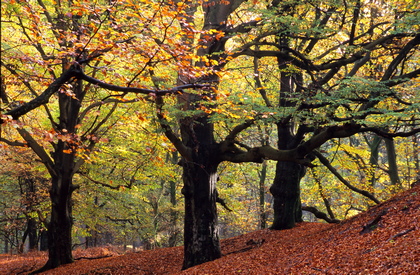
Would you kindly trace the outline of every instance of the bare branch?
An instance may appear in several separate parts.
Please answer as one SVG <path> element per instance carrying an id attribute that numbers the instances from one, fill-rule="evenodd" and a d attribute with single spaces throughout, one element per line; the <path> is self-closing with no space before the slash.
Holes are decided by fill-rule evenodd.
<path id="1" fill-rule="evenodd" d="M 66 71 L 58 78 L 53 81 L 43 93 L 34 99 L 29 102 L 22 105 L 5 113 L 4 115 L 10 115 L 14 120 L 34 109 L 44 104 L 48 103 L 51 96 L 59 90 L 61 86 L 71 79 L 71 78 L 75 76 L 76 69 L 79 65 L 75 63 Z M 0 118 L 0 125 L 5 122 Z"/>
<path id="2" fill-rule="evenodd" d="M 80 173 L 82 172 L 78 173 L 92 182 L 99 185 L 112 189 L 117 190 L 121 188 L 122 187 L 126 188 L 130 188 L 130 186 L 120 185 L 115 185 L 117 186 L 110 185 L 106 183 L 99 181 L 96 180 L 91 177 L 85 173 Z"/>
<path id="3" fill-rule="evenodd" d="M 236 26 L 231 28 L 226 28 L 228 29 L 224 32 L 227 34 L 246 33 L 250 31 L 251 27 L 255 27 L 261 21 L 259 20 L 252 20 L 254 21 L 245 22 L 240 24 Z"/>
<path id="4" fill-rule="evenodd" d="M 420 76 L 420 68 L 409 73 L 404 74 L 386 81 L 384 81 L 384 84 L 389 87 L 392 87 L 405 82 L 409 81 L 409 80 L 417 77 Z"/>
<path id="5" fill-rule="evenodd" d="M 45 166 L 49 172 L 52 177 L 53 177 L 57 174 L 56 173 L 54 169 L 54 165 L 53 161 L 43 147 L 40 145 L 38 143 L 30 134 L 29 132 L 22 128 L 17 128 L 18 133 L 20 134 L 23 139 L 27 142 L 27 144 L 35 153 L 41 160 L 41 161 Z"/>
<path id="6" fill-rule="evenodd" d="M 406 57 L 409 52 L 416 46 L 420 44 L 420 34 L 417 34 L 416 36 L 403 47 L 399 53 L 392 61 L 385 72 L 381 80 L 381 81 L 385 81 L 391 79 L 392 74 L 396 71 L 397 67 Z"/>
<path id="7" fill-rule="evenodd" d="M 24 86 L 26 86 L 33 96 L 37 97 L 39 96 L 35 90 L 32 87 L 29 82 L 19 75 L 17 71 L 13 69 L 13 67 L 8 64 L 6 64 L 1 61 L 1 65 L 5 67 L 8 71 L 20 79 Z M 47 114 L 51 122 L 53 122 L 54 121 L 51 113 L 46 104 L 41 105 L 44 107 Z M 8 102 L 7 97 L 7 95 L 4 99 L 2 96 L 2 98 L 4 102 Z M 0 123 L 1 125 L 1 120 Z"/>
<path id="8" fill-rule="evenodd" d="M 11 141 L 4 138 L 1 138 L 0 136 L 0 142 L 3 142 L 7 144 L 7 145 L 14 146 L 18 146 L 23 147 L 27 146 L 27 143 L 25 143 L 17 141 Z"/>
<path id="9" fill-rule="evenodd" d="M 17 71 L 13 69 L 13 67 L 8 64 L 3 63 L 3 61 L 0 61 L 2 66 L 4 66 L 10 73 L 19 78 L 23 81 L 22 82 L 34 96 L 38 96 L 38 95 L 34 89 L 32 87 L 29 82 L 24 80 L 24 78 L 19 75 Z"/>
<path id="10" fill-rule="evenodd" d="M 271 107 L 273 106 L 267 96 L 267 92 L 263 85 L 262 84 L 260 77 L 260 75 L 258 69 L 258 58 L 256 57 L 255 56 L 253 61 L 254 71 L 254 79 L 257 89 L 264 100 L 265 103 L 267 107 Z"/>
<path id="11" fill-rule="evenodd" d="M 302 206 L 302 210 L 310 212 L 315 215 L 316 218 L 325 220 L 326 222 L 331 223 L 338 223 L 341 221 L 339 220 L 330 218 L 327 214 L 319 210 L 315 207 L 306 206 Z"/>
<path id="12" fill-rule="evenodd" d="M 360 189 L 352 185 L 351 183 L 344 179 L 325 157 L 320 153 L 316 151 L 313 151 L 314 155 L 318 158 L 323 165 L 328 168 L 329 171 L 333 174 L 346 186 L 353 191 L 358 193 L 368 198 L 373 201 L 377 204 L 381 203 L 380 202 L 373 194 L 365 190 Z"/>
<path id="13" fill-rule="evenodd" d="M 310 138 L 310 139 L 293 149 L 287 150 L 279 150 L 268 145 L 264 146 L 251 148 L 246 151 L 240 149 L 231 141 L 226 140 L 220 144 L 221 156 L 222 161 L 229 161 L 237 163 L 246 162 L 261 162 L 265 159 L 268 159 L 280 161 L 289 161 L 298 163 L 310 167 L 315 166 L 311 163 L 311 159 L 306 156 L 329 140 L 335 138 L 349 137 L 360 131 L 360 125 L 350 123 L 339 126 L 332 126 L 324 129 Z M 237 126 L 239 132 L 247 125 L 244 124 Z"/>
<path id="14" fill-rule="evenodd" d="M 163 114 L 163 108 L 164 102 L 162 96 L 157 96 L 155 100 L 156 104 L 156 115 L 160 124 L 161 128 L 163 129 L 166 136 L 173 144 L 178 151 L 186 160 L 191 161 L 192 159 L 191 153 L 191 149 L 185 145 L 182 141 L 174 132 L 171 128 L 168 121 L 166 119 Z"/>
<path id="15" fill-rule="evenodd" d="M 412 136 L 418 133 L 420 133 L 420 128 L 417 128 L 407 132 L 397 132 L 391 133 L 393 132 L 387 132 L 377 128 L 373 127 L 365 127 L 360 130 L 359 133 L 366 132 L 373 132 L 377 134 L 377 135 L 385 138 L 389 138 L 391 139 L 395 137 L 407 137 Z"/>
<path id="16" fill-rule="evenodd" d="M 131 100 L 113 99 L 108 98 L 108 99 L 92 103 L 91 105 L 87 106 L 79 116 L 79 120 L 81 121 L 91 109 L 101 106 L 105 104 L 112 103 L 131 103 L 136 102 L 139 100 L 137 99 Z"/>
<path id="17" fill-rule="evenodd" d="M 59 90 L 61 86 L 74 77 L 85 80 L 86 81 L 108 90 L 119 91 L 130 93 L 134 93 L 158 95 L 165 95 L 169 94 L 182 93 L 184 89 L 208 88 L 210 85 L 202 84 L 187 84 L 179 86 L 166 90 L 156 90 L 128 87 L 124 87 L 106 83 L 92 77 L 86 75 L 82 70 L 79 63 L 74 62 L 73 65 L 51 84 L 49 86 L 43 93 L 31 101 L 5 113 L 4 115 L 10 115 L 14 120 L 34 109 L 44 104 L 48 103 L 50 97 Z M 0 119 L 0 124 L 5 122 L 1 119 Z"/>
<path id="18" fill-rule="evenodd" d="M 256 119 L 250 119 L 252 120 L 247 120 L 247 121 L 239 125 L 238 125 L 232 129 L 229 134 L 226 138 L 226 140 L 233 141 L 237 136 L 239 134 L 243 131 L 245 130 L 254 124 L 255 120 Z"/>
<path id="19" fill-rule="evenodd" d="M 83 73 L 80 69 L 77 73 L 77 77 L 100 87 L 108 90 L 124 92 L 128 93 L 145 94 L 147 95 L 150 94 L 158 96 L 162 96 L 164 95 L 182 93 L 184 89 L 199 89 L 208 88 L 210 85 L 202 84 L 188 84 L 177 86 L 171 89 L 162 90 L 144 89 L 146 88 L 125 87 L 106 83 L 102 81 L 89 76 Z"/>

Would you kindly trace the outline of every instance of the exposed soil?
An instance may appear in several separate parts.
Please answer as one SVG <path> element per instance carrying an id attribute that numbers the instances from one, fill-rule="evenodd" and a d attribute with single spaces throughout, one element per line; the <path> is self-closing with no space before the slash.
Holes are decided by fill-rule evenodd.
<path id="1" fill-rule="evenodd" d="M 222 241 L 222 249 L 224 256 L 220 259 L 181 271 L 183 252 L 182 247 L 168 248 L 128 253 L 121 256 L 110 248 L 99 248 L 88 250 L 79 250 L 74 253 L 75 258 L 109 256 L 101 259 L 80 259 L 71 264 L 65 265 L 42 274 L 149 274 L 314 274 L 420 274 L 420 185 L 404 192 L 364 213 L 358 215 L 339 224 L 332 225 L 323 223 L 302 223 L 293 229 L 280 231 L 262 230 L 227 239 Z M 0 255 L 0 274 L 25 274 L 42 266 L 46 260 L 46 254 L 37 252 L 18 256 Z"/>

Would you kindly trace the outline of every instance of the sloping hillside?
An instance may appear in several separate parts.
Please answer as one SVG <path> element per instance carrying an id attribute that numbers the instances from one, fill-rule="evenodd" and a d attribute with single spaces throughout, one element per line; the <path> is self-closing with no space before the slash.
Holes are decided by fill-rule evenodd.
<path id="1" fill-rule="evenodd" d="M 336 225 L 320 223 L 301 223 L 295 229 L 281 231 L 261 230 L 221 241 L 224 257 L 218 260 L 200 265 L 181 272 L 182 254 L 182 247 L 158 249 L 93 260 L 81 259 L 72 264 L 61 267 L 42 274 L 192 274 L 353 274 L 420 274 L 420 185 L 400 194 L 368 211 Z M 35 255 L 23 257 L 3 256 L 0 260 L 0 272 L 7 274 L 24 274 L 28 271 L 41 266 L 45 258 Z M 84 251 L 79 251 L 76 257 L 81 255 Z M 100 253 L 109 253 L 103 249 Z"/>

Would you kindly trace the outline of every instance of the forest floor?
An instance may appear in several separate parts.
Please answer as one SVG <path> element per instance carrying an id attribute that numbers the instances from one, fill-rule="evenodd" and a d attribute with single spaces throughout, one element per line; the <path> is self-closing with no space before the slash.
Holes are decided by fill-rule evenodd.
<path id="1" fill-rule="evenodd" d="M 41 274 L 44 274 L 194 274 L 337 274 L 420 274 L 420 186 L 416 186 L 371 209 L 338 224 L 312 223 L 300 223 L 296 228 L 280 231 L 260 230 L 221 241 L 223 258 L 181 271 L 183 252 L 182 247 L 169 248 L 127 253 L 118 256 L 111 248 L 102 247 L 90 250 L 77 250 L 74 254 L 75 258 L 82 258 L 72 263 Z M 0 274 L 25 274 L 42 266 L 46 260 L 46 255 L 38 252 L 18 256 L 0 255 Z M 98 257 L 109 256 L 101 259 L 85 259 L 82 257 Z"/>

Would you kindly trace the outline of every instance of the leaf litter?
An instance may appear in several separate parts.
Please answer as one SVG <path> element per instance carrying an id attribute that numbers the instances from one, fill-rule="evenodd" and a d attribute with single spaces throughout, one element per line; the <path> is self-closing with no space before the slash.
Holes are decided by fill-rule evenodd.
<path id="1" fill-rule="evenodd" d="M 41 274 L 114 274 L 277 274 L 420 274 L 420 184 L 364 212 L 338 224 L 314 223 L 303 222 L 298 224 L 296 228 L 279 231 L 265 229 L 226 239 L 221 241 L 223 258 L 182 271 L 183 247 L 166 248 L 121 254 L 109 247 L 95 248 L 75 251 L 73 256 L 77 259 L 74 263 L 61 266 Z M 33 252 L 22 255 L 0 255 L 0 274 L 26 274 L 41 267 L 46 261 L 46 253 Z M 99 259 L 88 259 L 96 256 Z"/>

